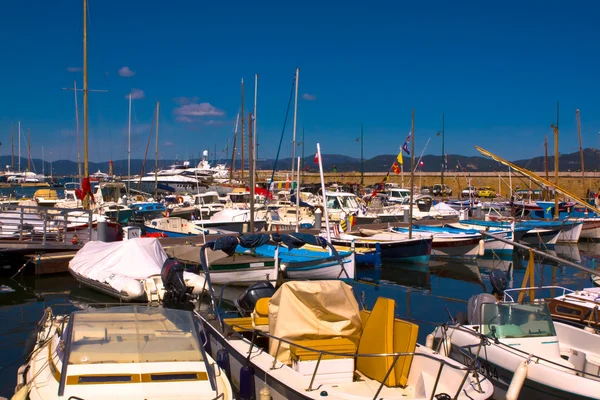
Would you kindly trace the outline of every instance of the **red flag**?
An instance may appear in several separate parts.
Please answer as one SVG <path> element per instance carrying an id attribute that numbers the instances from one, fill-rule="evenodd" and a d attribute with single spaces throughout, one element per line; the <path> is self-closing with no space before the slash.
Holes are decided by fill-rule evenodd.
<path id="1" fill-rule="evenodd" d="M 401 171 L 399 166 L 398 165 L 396 161 L 395 160 L 392 166 L 392 169 L 396 175 L 400 174 Z"/>
<path id="2" fill-rule="evenodd" d="M 314 162 L 318 164 L 319 162 L 319 156 L 318 151 L 315 155 L 314 160 Z"/>
<path id="3" fill-rule="evenodd" d="M 422 161 L 420 161 L 420 166 L 424 166 L 424 162 Z"/>

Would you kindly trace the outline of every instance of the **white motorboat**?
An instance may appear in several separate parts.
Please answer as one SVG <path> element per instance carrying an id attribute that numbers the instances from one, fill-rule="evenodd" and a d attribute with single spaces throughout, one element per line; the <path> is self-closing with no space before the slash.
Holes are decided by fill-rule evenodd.
<path id="1" fill-rule="evenodd" d="M 198 219 L 191 222 L 201 229 L 224 229 L 230 231 L 242 233 L 249 231 L 250 214 L 250 210 L 228 208 L 215 213 L 208 219 Z M 265 218 L 259 218 L 255 216 L 254 223 L 255 231 L 259 231 L 262 230 L 266 222 Z"/>
<path id="2" fill-rule="evenodd" d="M 553 321 L 547 304 L 543 301 L 526 304 L 509 302 L 500 302 L 492 295 L 486 294 L 472 297 L 469 303 L 469 316 L 466 324 L 452 324 L 439 326 L 434 333 L 437 349 L 457 360 L 463 360 L 465 350 L 478 357 L 482 371 L 495 385 L 499 398 L 516 399 L 600 399 L 600 355 L 597 351 L 600 347 L 600 335 L 564 323 Z"/>
<path id="3" fill-rule="evenodd" d="M 13 399 L 51 400 L 58 399 L 170 399 L 217 399 L 230 400 L 234 398 L 231 386 L 225 374 L 210 355 L 206 353 L 199 339 L 201 334 L 191 312 L 187 311 L 145 306 L 126 306 L 100 309 L 89 308 L 85 311 L 77 311 L 69 315 L 55 315 L 48 308 L 40 322 L 35 344 L 24 365 L 18 369 L 16 393 Z"/>
<path id="4" fill-rule="evenodd" d="M 247 314 L 242 311 L 239 317 L 223 318 L 219 312 L 200 312 L 199 317 L 208 335 L 211 354 L 228 366 L 232 384 L 242 398 L 309 399 L 430 399 L 434 398 L 489 399 L 493 393 L 491 382 L 476 371 L 416 343 L 418 326 L 394 317 L 394 300 L 379 298 L 372 311 L 360 310 L 350 286 L 340 281 L 292 281 L 284 284 L 274 293 L 261 286 L 251 287 L 238 299 L 237 304 L 250 307 Z"/>
<path id="5" fill-rule="evenodd" d="M 154 238 L 137 238 L 124 241 L 111 243 L 99 242 L 94 241 L 86 243 L 69 263 L 69 271 L 77 281 L 84 285 L 124 301 L 135 301 L 158 302 L 164 297 L 164 287 L 161 276 L 161 269 L 168 257 L 158 240 Z M 187 286 L 192 288 L 192 293 L 198 294 L 203 290 L 204 279 L 196 274 L 184 272 L 184 281 Z"/>

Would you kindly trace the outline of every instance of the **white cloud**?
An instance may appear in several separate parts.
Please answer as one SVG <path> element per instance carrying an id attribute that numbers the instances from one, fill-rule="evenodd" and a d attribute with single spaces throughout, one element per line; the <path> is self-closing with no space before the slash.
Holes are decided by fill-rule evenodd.
<path id="1" fill-rule="evenodd" d="M 128 78 L 134 76 L 136 73 L 133 71 L 127 66 L 124 66 L 118 70 L 119 75 L 123 77 L 127 77 Z"/>
<path id="2" fill-rule="evenodd" d="M 131 92 L 131 97 L 133 100 L 140 99 L 144 98 L 144 91 L 140 89 L 134 88 L 132 88 L 130 94 Z M 128 94 L 124 96 L 126 97 L 125 98 L 129 99 L 129 94 Z"/>
<path id="3" fill-rule="evenodd" d="M 307 93 L 305 93 L 302 95 L 302 99 L 309 101 L 313 101 L 317 99 L 316 95 L 311 94 Z"/>
<path id="4" fill-rule="evenodd" d="M 165 141 L 163 144 L 163 146 L 168 147 L 170 147 L 174 145 L 174 143 L 170 141 Z"/>
<path id="5" fill-rule="evenodd" d="M 68 72 L 81 72 L 82 70 L 82 68 L 78 67 L 68 67 L 66 68 Z"/>
<path id="6" fill-rule="evenodd" d="M 174 110 L 174 114 L 179 116 L 192 117 L 217 116 L 222 116 L 226 113 L 207 102 L 202 103 L 193 103 L 185 104 L 179 107 Z"/>

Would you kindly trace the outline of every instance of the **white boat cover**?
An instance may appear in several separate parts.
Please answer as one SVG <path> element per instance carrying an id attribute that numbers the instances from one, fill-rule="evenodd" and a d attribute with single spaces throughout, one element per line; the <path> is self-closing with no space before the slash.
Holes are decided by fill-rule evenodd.
<path id="1" fill-rule="evenodd" d="M 340 281 L 292 281 L 283 284 L 272 297 L 269 303 L 269 331 L 271 335 L 291 341 L 300 340 L 327 339 L 341 337 L 349 339 L 358 345 L 362 329 L 359 307 L 350 286 Z M 283 342 L 279 348 L 277 340 L 270 339 L 270 354 L 283 363 L 290 363 L 290 354 L 289 345 Z"/>
<path id="2" fill-rule="evenodd" d="M 434 210 L 438 211 L 439 213 L 448 214 L 453 214 L 458 216 L 459 212 L 451 207 L 447 204 L 444 202 L 439 202 L 433 206 Z"/>
<path id="3" fill-rule="evenodd" d="M 90 241 L 83 246 L 69 263 L 69 269 L 87 278 L 109 285 L 118 291 L 122 291 L 130 279 L 141 280 L 161 273 L 162 264 L 168 258 L 157 238 L 138 238 L 129 240 L 111 243 L 96 241 Z"/>

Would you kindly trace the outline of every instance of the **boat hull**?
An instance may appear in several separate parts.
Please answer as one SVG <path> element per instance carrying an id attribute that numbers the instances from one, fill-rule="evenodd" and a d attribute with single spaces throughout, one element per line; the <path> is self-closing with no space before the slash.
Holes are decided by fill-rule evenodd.
<path id="1" fill-rule="evenodd" d="M 442 240 L 434 237 L 431 253 L 431 257 L 440 258 L 448 257 L 459 258 L 474 258 L 479 254 L 480 238 L 456 239 Z"/>
<path id="2" fill-rule="evenodd" d="M 368 249 L 375 250 L 378 242 L 382 261 L 402 262 L 413 263 L 422 263 L 427 264 L 430 258 L 432 245 L 432 240 L 429 238 L 423 238 L 421 239 L 387 241 L 363 240 L 355 240 L 354 245 L 356 249 Z M 351 246 L 353 241 L 342 239 L 331 238 L 332 245 L 347 246 Z"/>

